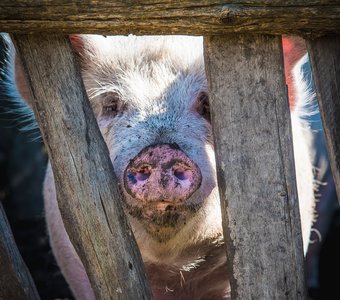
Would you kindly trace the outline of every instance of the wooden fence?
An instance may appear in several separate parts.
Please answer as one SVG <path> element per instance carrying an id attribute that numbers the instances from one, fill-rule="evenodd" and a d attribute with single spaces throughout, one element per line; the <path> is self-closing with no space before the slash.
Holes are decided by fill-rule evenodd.
<path id="1" fill-rule="evenodd" d="M 338 0 L 285 1 L 281 0 L 215 1 L 110 1 L 42 0 L 38 1 L 2 0 L 0 6 L 0 30 L 10 33 L 22 60 L 30 84 L 34 110 L 52 164 L 56 182 L 58 201 L 68 233 L 85 266 L 97 299 L 151 299 L 151 294 L 146 282 L 142 262 L 131 230 L 125 218 L 107 150 L 90 107 L 77 65 L 66 34 L 76 33 L 125 34 L 179 34 L 204 35 L 205 60 L 212 106 L 212 123 L 214 130 L 219 187 L 223 216 L 224 235 L 228 248 L 227 254 L 229 267 L 232 271 L 231 283 L 232 299 L 305 299 L 302 243 L 298 207 L 289 112 L 283 68 L 283 59 L 280 34 L 299 34 L 307 40 L 327 143 L 338 195 L 340 190 L 340 4 Z M 0 238 L 0 248 L 14 258 L 12 265 L 0 255 L 0 272 L 7 263 L 7 271 L 19 282 L 26 273 L 12 267 L 18 254 L 10 253 L 4 238 Z M 23 299 L 37 299 L 33 285 L 22 283 Z M 0 274 L 0 298 L 8 299 L 11 291 L 7 289 Z M 266 70 L 260 67 L 264 58 L 272 68 Z M 250 199 L 262 199 L 258 206 L 254 206 Z M 248 223 L 252 221 L 245 234 L 244 224 Z M 247 50 L 248 58 L 244 60 L 243 49 Z M 239 169 L 239 164 L 248 165 Z"/>

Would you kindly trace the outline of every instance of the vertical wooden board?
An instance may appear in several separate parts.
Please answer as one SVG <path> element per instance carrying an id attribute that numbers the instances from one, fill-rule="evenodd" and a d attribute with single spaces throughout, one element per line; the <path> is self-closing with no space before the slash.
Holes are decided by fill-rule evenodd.
<path id="1" fill-rule="evenodd" d="M 122 208 L 122 204 L 117 182 L 107 148 L 99 129 L 95 118 L 90 106 L 77 64 L 74 57 L 68 36 L 49 34 L 38 34 L 34 35 L 13 35 L 12 38 L 19 53 L 27 76 L 33 101 L 33 107 L 43 139 L 47 149 L 53 171 L 59 207 L 69 236 L 85 267 L 97 299 L 151 299 L 151 292 L 148 286 L 141 257 L 131 229 Z"/>
<path id="2" fill-rule="evenodd" d="M 1 203 L 0 201 L 0 300 L 14 299 L 19 300 L 36 300 L 40 299 L 34 283 L 28 269 L 21 256 L 18 250 L 15 242 L 7 219 Z"/>
<path id="3" fill-rule="evenodd" d="M 307 45 L 312 67 L 313 74 L 319 106 L 326 138 L 331 167 L 336 187 L 337 194 L 340 202 L 340 35 L 336 35 L 332 36 L 327 36 L 311 40 L 307 40 Z"/>
<path id="4" fill-rule="evenodd" d="M 227 247 L 228 266 L 232 272 L 231 285 L 232 299 L 305 299 L 302 244 L 294 166 L 293 152 L 289 109 L 284 78 L 281 37 L 248 34 L 205 37 L 205 60 L 211 98 L 212 119 L 216 151 L 216 159 L 223 220 L 224 234 Z"/>

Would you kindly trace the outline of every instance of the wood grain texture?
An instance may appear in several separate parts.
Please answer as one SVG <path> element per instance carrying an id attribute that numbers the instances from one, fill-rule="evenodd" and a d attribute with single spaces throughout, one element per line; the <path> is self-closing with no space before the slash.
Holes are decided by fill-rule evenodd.
<path id="1" fill-rule="evenodd" d="M 97 299 L 151 299 L 151 293 L 147 285 L 142 260 L 130 227 L 127 221 L 121 205 L 121 199 L 107 147 L 101 135 L 89 103 L 71 47 L 67 36 L 44 34 L 34 35 L 12 35 L 30 84 L 34 110 L 51 163 L 56 185 L 58 202 L 67 232 L 81 259 L 88 274 Z"/>
<path id="2" fill-rule="evenodd" d="M 215 141 L 217 170 L 223 217 L 224 236 L 227 246 L 228 265 L 233 274 L 231 279 L 232 299 L 305 299 L 302 243 L 296 186 L 289 110 L 283 68 L 281 41 L 280 37 L 261 35 L 244 34 L 240 35 L 230 35 L 210 37 L 205 37 L 205 60 L 211 98 L 212 120 Z"/>
<path id="3" fill-rule="evenodd" d="M 11 229 L 1 203 L 0 201 L 0 300 L 6 300 L 10 299 L 21 300 L 39 300 L 40 298 L 37 291 L 28 269 L 19 252 L 13 237 Z"/>
<path id="4" fill-rule="evenodd" d="M 316 92 L 326 138 L 330 160 L 330 163 L 336 187 L 337 194 L 340 202 L 340 35 L 336 35 L 332 36 L 327 36 L 317 39 L 307 40 L 307 45 L 312 67 L 314 82 L 315 82 Z"/>
<path id="5" fill-rule="evenodd" d="M 82 1 L 78 0 L 37 0 L 33 1 L 19 0 L 2 0 L 0 4 L 0 30 L 7 32 L 34 33 L 34 32 L 75 33 L 116 34 L 174 34 L 213 35 L 234 32 L 252 32 L 278 34 L 319 35 L 335 32 L 340 32 L 340 3 L 336 0 L 313 0 L 309 1 L 299 0 L 292 1 L 274 0 L 258 0 L 228 1 L 204 0 L 200 1 L 192 0 L 131 1 L 91 0 Z"/>

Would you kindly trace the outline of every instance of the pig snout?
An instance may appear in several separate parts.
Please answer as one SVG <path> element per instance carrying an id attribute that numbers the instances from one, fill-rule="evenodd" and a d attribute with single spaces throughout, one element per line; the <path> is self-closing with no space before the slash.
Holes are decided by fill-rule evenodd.
<path id="1" fill-rule="evenodd" d="M 166 208 L 167 204 L 179 204 L 183 203 L 200 187 L 202 178 L 201 172 L 198 166 L 181 150 L 177 144 L 159 144 L 144 148 L 135 158 L 131 160 L 124 173 L 124 185 L 127 193 L 142 204 L 149 204 L 154 203 L 158 209 Z"/>

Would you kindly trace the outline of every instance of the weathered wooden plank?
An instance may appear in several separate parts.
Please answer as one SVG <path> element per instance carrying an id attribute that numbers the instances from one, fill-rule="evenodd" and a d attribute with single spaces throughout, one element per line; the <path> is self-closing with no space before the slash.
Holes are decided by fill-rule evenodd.
<path id="1" fill-rule="evenodd" d="M 292 144 L 290 118 L 284 75 L 281 42 L 281 37 L 248 34 L 238 35 L 230 35 L 210 37 L 205 38 L 205 58 L 211 98 L 212 120 L 214 131 L 218 180 L 222 206 L 224 234 L 227 247 L 228 266 L 234 275 L 231 279 L 232 299 L 304 299 L 305 295 L 303 267 L 303 256 Z"/>
<path id="2" fill-rule="evenodd" d="M 45 32 L 116 34 L 176 34 L 213 35 L 231 32 L 253 32 L 277 34 L 318 35 L 334 32 L 340 32 L 340 3 L 336 0 L 313 0 L 309 1 L 299 0 L 292 1 L 274 0 L 248 0 L 238 1 L 206 0 L 198 1 L 194 0 L 176 1 L 169 0 L 153 1 L 148 0 L 140 1 L 117 1 L 105 0 L 101 1 L 91 0 L 84 1 L 74 0 L 40 0 L 36 1 L 14 0 L 2 0 L 0 4 L 0 30 L 7 32 L 19 32 L 24 33 Z"/>
<path id="3" fill-rule="evenodd" d="M 330 163 L 336 187 L 338 198 L 340 202 L 340 35 L 333 35 L 307 41 L 307 45 L 312 67 L 314 80 L 316 88 L 316 92 L 328 147 L 328 151 L 330 159 Z"/>
<path id="4" fill-rule="evenodd" d="M 38 34 L 29 36 L 25 35 L 14 35 L 13 38 L 21 58 L 30 83 L 34 110 L 49 156 L 53 170 L 56 185 L 58 202 L 66 228 L 71 240 L 83 262 L 88 274 L 97 299 L 151 299 L 151 293 L 147 286 L 144 270 L 140 255 L 130 227 L 126 219 L 122 208 L 120 195 L 107 147 L 101 135 L 87 98 L 78 67 L 74 58 L 67 36 Z"/>
<path id="5" fill-rule="evenodd" d="M 10 299 L 23 300 L 40 299 L 34 283 L 28 269 L 21 256 L 18 250 L 12 234 L 12 232 L 1 203 L 0 201 L 0 300 L 6 300 Z"/>

